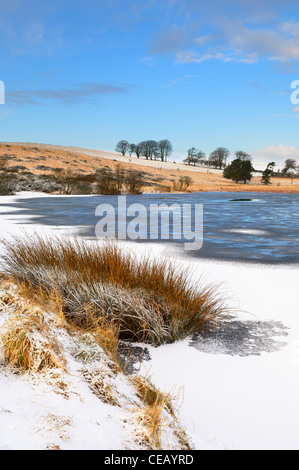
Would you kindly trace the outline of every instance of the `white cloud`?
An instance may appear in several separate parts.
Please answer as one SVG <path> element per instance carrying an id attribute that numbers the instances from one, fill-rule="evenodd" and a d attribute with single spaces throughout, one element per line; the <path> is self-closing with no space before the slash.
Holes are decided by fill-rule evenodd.
<path id="1" fill-rule="evenodd" d="M 280 61 L 299 60 L 299 22 L 285 22 L 279 25 L 274 30 L 273 27 L 270 29 L 251 29 L 242 25 L 229 23 L 228 40 L 231 47 L 238 51 L 268 58 L 269 60 Z"/>
<path id="2" fill-rule="evenodd" d="M 243 19 L 232 17 L 228 13 L 209 19 L 208 23 L 199 22 L 188 28 L 184 26 L 172 28 L 160 35 L 151 50 L 152 54 L 175 54 L 177 62 L 184 63 L 199 63 L 213 59 L 228 62 L 256 63 L 260 58 L 279 63 L 287 63 L 299 60 L 299 21 L 292 20 L 286 21 L 277 20 L 261 23 L 249 22 L 248 18 Z"/>
<path id="3" fill-rule="evenodd" d="M 277 145 L 270 145 L 264 148 L 258 149 L 251 152 L 252 157 L 253 155 L 254 164 L 257 169 L 263 169 L 270 162 L 274 161 L 278 167 L 283 166 L 286 159 L 291 158 L 296 159 L 299 163 L 299 149 L 295 146 L 289 146 L 282 144 Z"/>
<path id="4" fill-rule="evenodd" d="M 204 35 L 206 36 L 202 36 L 195 39 L 195 43 L 200 44 L 198 45 L 203 45 L 207 44 L 211 42 L 213 38 L 213 36 L 209 35 Z"/>

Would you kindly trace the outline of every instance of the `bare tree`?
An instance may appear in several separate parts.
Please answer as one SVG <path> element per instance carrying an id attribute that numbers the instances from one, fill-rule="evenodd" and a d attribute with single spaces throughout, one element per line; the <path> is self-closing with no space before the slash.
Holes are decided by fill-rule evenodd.
<path id="1" fill-rule="evenodd" d="M 211 166 L 214 166 L 221 169 L 225 167 L 230 153 L 228 149 L 223 147 L 219 147 L 214 151 L 210 154 L 209 161 Z"/>
<path id="2" fill-rule="evenodd" d="M 189 165 L 191 165 L 196 157 L 196 155 L 198 151 L 195 147 L 193 147 L 188 150 L 188 155 L 186 159 L 183 161 Z"/>
<path id="3" fill-rule="evenodd" d="M 129 154 L 131 157 L 133 153 L 136 153 L 136 145 L 134 144 L 130 144 L 129 147 Z"/>
<path id="4" fill-rule="evenodd" d="M 98 170 L 97 170 L 96 174 L 97 188 L 97 193 L 106 195 L 115 194 L 119 194 L 116 178 L 114 174 L 110 168 L 102 168 Z"/>
<path id="5" fill-rule="evenodd" d="M 252 156 L 247 153 L 243 151 L 236 151 L 235 154 L 236 158 L 243 161 L 252 161 Z"/>
<path id="6" fill-rule="evenodd" d="M 152 160 L 154 158 L 156 159 L 158 155 L 158 145 L 157 141 L 153 140 L 149 140 L 148 142 L 147 140 L 147 145 L 149 153 L 149 158 Z"/>
<path id="7" fill-rule="evenodd" d="M 193 182 L 190 176 L 181 176 L 178 181 L 173 182 L 173 189 L 176 191 L 186 191 Z"/>
<path id="8" fill-rule="evenodd" d="M 188 150 L 188 157 L 183 161 L 189 165 L 194 165 L 202 164 L 205 159 L 206 156 L 204 152 L 200 151 L 199 151 L 193 147 L 192 148 Z"/>
<path id="9" fill-rule="evenodd" d="M 141 142 L 139 143 L 136 145 L 135 144 L 134 153 L 135 153 L 137 158 L 141 158 L 140 157 L 142 154 L 142 145 L 143 143 Z"/>
<path id="10" fill-rule="evenodd" d="M 116 167 L 115 174 L 114 172 L 116 185 L 117 191 L 117 193 L 120 194 L 122 190 L 125 180 L 125 170 L 118 164 Z"/>
<path id="11" fill-rule="evenodd" d="M 148 141 L 143 141 L 139 144 L 140 146 L 140 155 L 141 155 L 145 156 L 148 161 L 148 159 L 152 160 L 158 153 L 158 144 L 156 141 L 152 140 L 146 140 Z"/>
<path id="12" fill-rule="evenodd" d="M 60 184 L 62 193 L 68 195 L 73 194 L 75 190 L 75 188 L 78 182 L 77 175 L 73 172 L 70 170 L 65 170 L 61 168 L 55 171 L 55 175 L 58 183 Z"/>
<path id="13" fill-rule="evenodd" d="M 125 181 L 126 175 L 125 171 L 119 163 L 114 171 L 113 169 L 103 167 L 105 168 L 98 169 L 96 173 L 97 191 L 100 194 L 121 194 Z"/>
<path id="14" fill-rule="evenodd" d="M 173 149 L 172 145 L 170 141 L 166 139 L 165 139 L 158 141 L 158 152 L 162 162 L 166 162 L 168 158 L 171 154 L 173 150 Z"/>
<path id="15" fill-rule="evenodd" d="M 141 154 L 142 148 L 142 143 L 138 143 L 140 144 L 130 144 L 129 148 L 129 152 L 130 156 L 134 153 L 135 153 L 137 158 L 139 158 Z"/>
<path id="16" fill-rule="evenodd" d="M 285 160 L 285 165 L 282 171 L 282 173 L 287 174 L 289 172 L 297 169 L 297 161 L 294 159 L 289 159 Z"/>
<path id="17" fill-rule="evenodd" d="M 129 149 L 130 145 L 128 141 L 124 140 L 120 140 L 117 144 L 115 150 L 120 153 L 122 153 L 122 154 L 124 157 L 126 153 Z"/>
<path id="18" fill-rule="evenodd" d="M 291 178 L 293 184 L 293 181 L 294 177 L 298 175 L 298 170 L 297 161 L 294 159 L 289 159 L 285 160 L 285 165 L 282 171 L 282 173 L 283 175 Z"/>
<path id="19" fill-rule="evenodd" d="M 135 194 L 140 194 L 142 191 L 142 187 L 144 186 L 145 182 L 144 178 L 143 173 L 139 171 L 129 170 L 125 179 L 125 183 L 129 192 Z"/>

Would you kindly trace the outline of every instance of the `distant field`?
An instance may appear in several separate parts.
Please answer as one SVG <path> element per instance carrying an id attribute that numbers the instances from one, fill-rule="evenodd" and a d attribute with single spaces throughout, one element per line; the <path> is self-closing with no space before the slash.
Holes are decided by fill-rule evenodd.
<path id="1" fill-rule="evenodd" d="M 10 167 L 18 167 L 20 171 L 29 171 L 34 174 L 51 174 L 56 170 L 62 168 L 80 174 L 92 173 L 99 168 L 105 167 L 113 169 L 118 165 L 126 169 L 135 169 L 144 173 L 147 183 L 145 192 L 174 192 L 173 185 L 182 176 L 190 176 L 193 182 L 187 191 L 203 191 L 207 192 L 218 191 L 222 192 L 239 191 L 299 193 L 299 180 L 292 181 L 281 177 L 273 178 L 271 186 L 265 186 L 260 183 L 261 175 L 255 176 L 250 184 L 236 184 L 223 178 L 221 170 L 194 167 L 188 167 L 183 163 L 148 161 L 143 158 L 138 159 L 134 156 L 123 156 L 114 152 L 42 144 L 26 143 L 0 143 L 0 156 L 8 157 Z"/>

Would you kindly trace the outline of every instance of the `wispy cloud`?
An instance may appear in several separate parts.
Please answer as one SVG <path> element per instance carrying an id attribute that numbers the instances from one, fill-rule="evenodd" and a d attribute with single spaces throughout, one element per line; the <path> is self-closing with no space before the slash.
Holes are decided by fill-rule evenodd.
<path id="1" fill-rule="evenodd" d="M 200 63 L 209 60 L 220 60 L 226 62 L 232 61 L 246 63 L 255 63 L 261 58 L 271 61 L 278 62 L 290 62 L 299 60 L 299 22 L 294 21 L 281 23 L 274 28 L 260 28 L 248 27 L 238 21 L 226 20 L 222 20 L 218 32 L 217 36 L 210 36 L 210 43 L 207 35 L 205 41 L 200 38 L 194 40 L 194 43 L 200 46 L 199 52 L 195 46 L 192 51 L 184 51 L 180 48 L 176 54 L 176 60 L 183 63 L 188 63 L 195 62 Z"/>
<path id="2" fill-rule="evenodd" d="M 178 52 L 176 55 L 176 63 L 186 63 L 184 64 L 192 63 L 201 63 L 206 61 L 215 60 L 219 60 L 223 62 L 231 62 L 250 63 L 254 63 L 257 61 L 257 57 L 253 54 L 251 54 L 244 56 L 240 54 L 236 55 L 235 51 L 228 50 L 224 52 L 215 51 L 212 47 L 208 52 L 202 54 L 198 54 L 192 51 L 188 51 Z"/>
<path id="3" fill-rule="evenodd" d="M 162 55 L 173 54 L 179 63 L 199 63 L 212 60 L 218 60 L 224 62 L 254 63 L 262 59 L 279 63 L 289 63 L 299 60 L 299 22 L 292 19 L 282 21 L 279 13 L 282 7 L 284 8 L 284 17 L 287 18 L 286 11 L 292 12 L 293 1 L 280 2 L 275 0 L 262 2 L 254 1 L 230 1 L 226 2 L 212 1 L 207 5 L 192 0 L 187 2 L 183 0 L 179 6 L 179 2 L 173 2 L 184 16 L 179 25 L 171 26 L 155 37 L 155 42 L 150 49 L 150 53 Z"/>
<path id="4" fill-rule="evenodd" d="M 147 66 L 152 67 L 156 65 L 156 62 L 153 57 L 145 56 L 147 57 L 142 57 L 140 60 L 143 64 Z"/>
<path id="5" fill-rule="evenodd" d="M 272 69 L 274 73 L 287 74 L 299 74 L 299 69 L 295 62 L 293 61 L 286 61 L 282 62 L 276 62 L 272 64 Z"/>
<path id="6" fill-rule="evenodd" d="M 193 79 L 197 77 L 196 75 L 183 75 L 183 76 L 171 79 L 166 85 L 163 85 L 163 88 L 171 88 L 179 84 L 187 84 L 188 82 L 188 80 Z"/>
<path id="7" fill-rule="evenodd" d="M 91 103 L 99 97 L 104 95 L 115 94 L 123 94 L 128 92 L 130 88 L 129 86 L 117 86 L 98 83 L 86 83 L 70 88 L 64 88 L 53 90 L 49 89 L 37 90 L 20 90 L 8 91 L 6 95 L 6 100 L 8 104 L 21 105 L 41 105 L 48 104 L 52 102 L 58 103 L 61 105 L 71 105 L 83 102 L 87 102 Z"/>
<path id="8" fill-rule="evenodd" d="M 176 53 L 177 51 L 185 48 L 193 40 L 190 34 L 190 30 L 185 26 L 181 27 L 174 25 L 166 32 L 159 33 L 155 39 L 153 45 L 150 50 L 150 53 L 156 55 L 164 55 L 172 53 Z"/>

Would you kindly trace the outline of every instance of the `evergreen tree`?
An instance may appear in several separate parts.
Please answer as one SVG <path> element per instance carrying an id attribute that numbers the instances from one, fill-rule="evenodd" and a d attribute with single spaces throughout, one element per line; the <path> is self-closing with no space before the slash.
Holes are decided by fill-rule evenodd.
<path id="1" fill-rule="evenodd" d="M 267 167 L 264 171 L 262 175 L 262 179 L 261 180 L 262 184 L 268 185 L 271 184 L 271 176 L 272 178 L 274 171 L 274 167 L 277 165 L 273 162 L 271 163 L 269 163 Z"/>
<path id="2" fill-rule="evenodd" d="M 250 159 L 236 158 L 233 162 L 224 169 L 223 175 L 226 179 L 230 179 L 237 183 L 242 182 L 245 184 L 249 181 L 251 181 L 253 172 L 255 171 L 253 167 Z"/>

